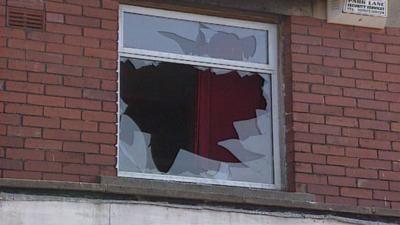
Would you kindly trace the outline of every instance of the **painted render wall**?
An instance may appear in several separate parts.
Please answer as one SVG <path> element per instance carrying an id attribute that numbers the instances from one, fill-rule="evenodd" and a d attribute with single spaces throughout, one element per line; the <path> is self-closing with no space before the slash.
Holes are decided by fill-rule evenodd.
<path id="1" fill-rule="evenodd" d="M 329 24 L 322 20 L 305 17 L 282 17 L 282 40 L 286 44 L 281 58 L 285 91 L 288 176 L 289 190 L 315 194 L 320 202 L 365 206 L 400 208 L 400 28 L 377 30 Z M 6 0 L 0 0 L 0 178 L 96 182 L 100 175 L 116 176 L 116 119 L 118 2 L 114 0 L 59 0 L 37 1 L 8 0 L 9 5 L 45 10 L 47 22 L 45 31 L 24 30 L 5 27 Z"/>

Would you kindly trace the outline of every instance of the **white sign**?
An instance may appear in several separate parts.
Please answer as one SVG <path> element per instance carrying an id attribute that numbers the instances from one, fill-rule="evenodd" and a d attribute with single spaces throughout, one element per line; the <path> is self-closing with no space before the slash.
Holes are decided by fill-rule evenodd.
<path id="1" fill-rule="evenodd" d="M 386 0 L 346 0 L 345 3 L 344 9 L 343 9 L 345 13 L 362 14 L 360 15 L 374 16 L 387 17 L 388 1 Z"/>

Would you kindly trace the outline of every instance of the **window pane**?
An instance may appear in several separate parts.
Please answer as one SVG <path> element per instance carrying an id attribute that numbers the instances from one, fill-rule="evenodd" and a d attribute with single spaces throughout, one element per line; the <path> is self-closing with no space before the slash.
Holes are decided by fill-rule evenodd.
<path id="1" fill-rule="evenodd" d="M 124 47 L 178 54 L 198 56 L 255 63 L 268 64 L 267 52 L 268 34 L 266 30 L 260 30 L 221 25 L 160 17 L 143 15 L 131 13 L 124 13 Z"/>
<path id="2" fill-rule="evenodd" d="M 272 130 L 271 109 L 271 83 L 269 74 L 261 74 L 212 68 L 208 68 L 172 63 L 122 58 L 121 62 L 120 79 L 121 84 L 120 91 L 119 171 L 124 172 L 149 173 L 223 180 L 272 184 L 274 179 L 273 174 Z"/>

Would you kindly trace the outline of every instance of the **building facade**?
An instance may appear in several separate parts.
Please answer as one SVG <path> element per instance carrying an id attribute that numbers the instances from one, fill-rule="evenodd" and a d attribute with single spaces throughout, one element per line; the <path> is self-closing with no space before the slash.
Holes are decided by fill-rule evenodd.
<path id="1" fill-rule="evenodd" d="M 391 0 L 384 6 L 388 11 L 384 27 L 375 28 L 327 22 L 329 8 L 324 0 L 280 1 L 171 0 L 167 1 L 118 0 L 0 0 L 0 224 L 241 224 L 399 224 L 400 206 L 400 43 L 399 2 Z M 44 219 L 29 219 L 39 213 Z M 387 1 L 368 1 L 377 4 Z"/>

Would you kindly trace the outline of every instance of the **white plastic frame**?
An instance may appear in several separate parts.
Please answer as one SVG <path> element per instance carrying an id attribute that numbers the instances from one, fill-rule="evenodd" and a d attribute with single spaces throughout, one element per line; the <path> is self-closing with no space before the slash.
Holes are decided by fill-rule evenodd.
<path id="1" fill-rule="evenodd" d="M 119 58 L 123 57 L 168 62 L 225 69 L 254 72 L 270 74 L 271 78 L 272 106 L 273 161 L 274 167 L 274 184 L 269 184 L 245 182 L 232 181 L 178 176 L 129 172 L 118 171 L 118 176 L 175 181 L 208 184 L 270 189 L 281 189 L 282 185 L 281 178 L 280 130 L 280 121 L 279 112 L 280 112 L 278 80 L 277 73 L 277 48 L 278 44 L 277 37 L 277 26 L 273 24 L 269 24 L 232 19 L 186 13 L 141 7 L 125 5 L 121 5 L 119 19 Z M 268 64 L 251 63 L 195 56 L 166 53 L 123 47 L 124 12 L 169 18 L 208 23 L 255 29 L 268 31 Z M 118 136 L 119 134 L 119 116 L 120 92 L 118 87 Z M 116 165 L 118 170 L 119 157 Z M 119 72 L 119 62 L 118 64 L 118 74 Z M 118 82 L 120 85 L 120 78 Z"/>

